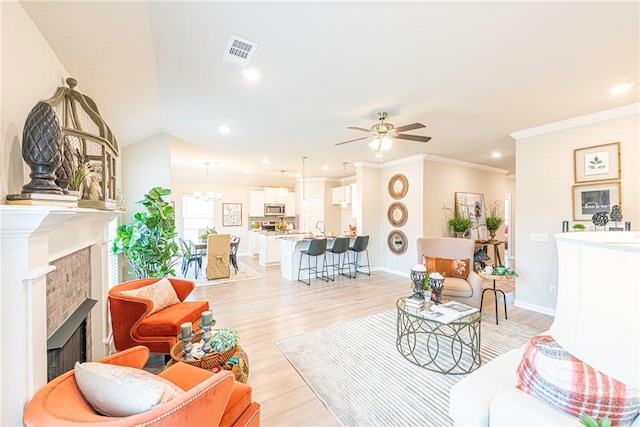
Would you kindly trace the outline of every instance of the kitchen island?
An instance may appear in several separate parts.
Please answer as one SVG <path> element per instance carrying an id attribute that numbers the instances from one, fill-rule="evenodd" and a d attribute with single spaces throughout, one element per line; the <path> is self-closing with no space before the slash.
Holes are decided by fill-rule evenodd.
<path id="1" fill-rule="evenodd" d="M 253 233 L 258 233 L 259 247 L 258 255 L 259 257 L 259 264 L 262 266 L 271 266 L 281 264 L 281 240 L 283 237 L 292 238 L 305 236 L 294 232 L 289 232 L 259 231 Z"/>
<path id="2" fill-rule="evenodd" d="M 283 235 L 279 237 L 280 245 L 280 261 L 282 277 L 292 281 L 298 280 L 298 275 L 300 263 L 301 252 L 307 250 L 312 239 L 303 234 L 297 234 L 293 235 Z M 327 249 L 332 248 L 335 236 L 329 236 L 327 243 Z M 322 258 L 318 257 L 317 261 L 319 265 L 322 263 Z M 352 245 L 355 238 L 351 238 L 350 245 Z M 331 257 L 326 262 L 328 263 L 331 261 Z M 314 238 L 322 238 L 317 236 Z"/>

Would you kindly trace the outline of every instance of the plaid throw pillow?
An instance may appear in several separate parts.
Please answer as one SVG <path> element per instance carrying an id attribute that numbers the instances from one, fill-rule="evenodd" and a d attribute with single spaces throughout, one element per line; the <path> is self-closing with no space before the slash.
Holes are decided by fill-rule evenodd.
<path id="1" fill-rule="evenodd" d="M 576 417 L 586 414 L 598 419 L 606 416 L 611 420 L 613 425 L 625 425 L 631 423 L 638 414 L 640 407 L 640 395 L 639 391 L 626 386 L 622 383 L 598 371 L 574 357 L 565 350 L 550 336 L 534 336 L 527 343 L 523 358 L 517 370 L 517 388 L 522 390 Z"/>

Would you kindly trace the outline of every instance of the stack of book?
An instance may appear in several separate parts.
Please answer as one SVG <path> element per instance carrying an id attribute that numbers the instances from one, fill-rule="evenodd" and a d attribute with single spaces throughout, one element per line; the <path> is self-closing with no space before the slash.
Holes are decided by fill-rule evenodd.
<path id="1" fill-rule="evenodd" d="M 11 194 L 7 196 L 7 204 L 14 205 L 48 206 L 69 207 L 78 207 L 78 195 L 62 195 L 43 193 L 25 193 L 23 194 Z"/>
<path id="2" fill-rule="evenodd" d="M 412 295 L 412 296 L 405 298 L 405 307 L 418 310 L 422 310 L 426 307 L 425 302 L 429 300 L 427 300 L 423 298 L 417 298 Z"/>

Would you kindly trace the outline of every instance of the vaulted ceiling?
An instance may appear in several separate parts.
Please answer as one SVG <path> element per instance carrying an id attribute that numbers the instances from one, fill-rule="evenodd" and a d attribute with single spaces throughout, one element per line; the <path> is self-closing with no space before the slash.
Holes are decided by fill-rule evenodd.
<path id="1" fill-rule="evenodd" d="M 22 1 L 24 7 L 81 90 L 93 98 L 123 147 L 159 133 L 171 134 L 191 147 L 173 160 L 176 168 L 188 171 L 210 160 L 221 171 L 295 175 L 301 172 L 302 156 L 307 156 L 307 176 L 343 176 L 342 162 L 379 162 L 365 140 L 337 146 L 338 142 L 364 136 L 346 126 L 369 127 L 377 123 L 376 112 L 386 111 L 395 127 L 419 121 L 427 127 L 406 133 L 433 137 L 428 143 L 399 140 L 384 155 L 383 162 L 423 153 L 427 153 L 515 171 L 515 146 L 508 133 L 640 101 L 639 2 L 352 2 Z M 243 78 L 240 68 L 221 60 L 231 34 L 258 44 L 249 66 L 259 69 L 263 77 L 256 82 Z M 623 82 L 635 84 L 627 94 L 611 95 L 608 89 Z M 218 130 L 220 124 L 231 127 L 227 135 Z M 501 159 L 490 158 L 493 151 L 504 153 Z"/>

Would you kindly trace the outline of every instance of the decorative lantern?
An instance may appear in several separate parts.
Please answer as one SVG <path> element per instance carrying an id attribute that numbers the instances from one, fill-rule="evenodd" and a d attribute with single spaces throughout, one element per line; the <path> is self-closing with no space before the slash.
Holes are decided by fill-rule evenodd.
<path id="1" fill-rule="evenodd" d="M 99 113 L 96 104 L 92 99 L 76 90 L 77 82 L 74 78 L 66 78 L 69 87 L 59 87 L 53 97 L 43 102 L 51 106 L 62 124 L 61 129 L 65 140 L 60 142 L 63 147 L 62 162 L 57 164 L 61 167 L 57 172 L 59 181 L 65 181 L 69 179 L 68 172 L 69 167 L 74 170 L 72 176 L 79 184 L 77 189 L 73 185 L 68 189 L 79 190 L 78 207 L 114 210 L 117 206 L 116 165 L 116 158 L 119 154 L 118 144 L 110 129 Z"/>

